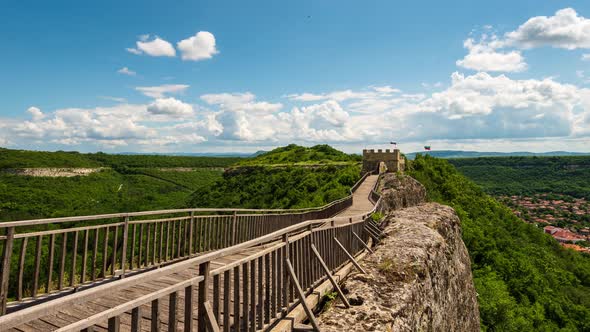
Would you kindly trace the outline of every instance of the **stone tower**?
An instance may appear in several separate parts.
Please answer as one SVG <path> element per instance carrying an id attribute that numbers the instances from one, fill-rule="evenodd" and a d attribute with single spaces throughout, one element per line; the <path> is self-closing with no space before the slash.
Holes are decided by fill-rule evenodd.
<path id="1" fill-rule="evenodd" d="M 382 161 L 387 168 L 387 172 L 400 172 L 404 171 L 405 161 L 401 154 L 399 149 L 395 149 L 392 151 L 389 149 L 383 150 L 379 148 L 376 152 L 373 148 L 369 150 L 365 149 L 363 151 L 363 166 L 362 171 L 363 173 L 375 171 L 379 170 L 379 165 Z"/>

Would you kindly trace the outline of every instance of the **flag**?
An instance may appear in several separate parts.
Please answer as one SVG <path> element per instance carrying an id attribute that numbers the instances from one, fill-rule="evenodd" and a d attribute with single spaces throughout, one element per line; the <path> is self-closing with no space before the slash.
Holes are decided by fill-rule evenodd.
<path id="1" fill-rule="evenodd" d="M 424 146 L 424 150 L 429 151 L 431 150 L 431 146 Z"/>
<path id="2" fill-rule="evenodd" d="M 391 142 L 389 143 L 395 146 L 397 145 L 397 142 Z"/>

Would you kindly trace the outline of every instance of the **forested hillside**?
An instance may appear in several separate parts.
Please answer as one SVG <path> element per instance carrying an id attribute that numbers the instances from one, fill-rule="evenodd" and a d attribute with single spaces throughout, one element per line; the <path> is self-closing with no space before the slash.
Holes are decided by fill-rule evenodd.
<path id="1" fill-rule="evenodd" d="M 241 168 L 240 171 L 226 173 L 221 180 L 210 186 L 202 187 L 193 194 L 189 206 L 210 207 L 276 208 L 301 208 L 321 206 L 335 200 L 349 195 L 349 190 L 360 177 L 360 166 L 354 165 L 341 167 L 337 166 L 321 166 L 312 168 L 296 167 L 286 167 L 276 168 L 260 166 L 256 167 Z"/>
<path id="2" fill-rule="evenodd" d="M 239 165 L 278 165 L 301 164 L 328 164 L 352 162 L 361 162 L 361 155 L 350 155 L 335 149 L 328 145 L 318 145 L 311 147 L 305 147 L 292 144 L 287 146 L 277 148 L 259 155 L 254 158 L 242 160 Z"/>
<path id="3" fill-rule="evenodd" d="M 530 195 L 540 193 L 557 193 L 566 194 L 574 197 L 590 199 L 590 156 L 571 156 L 567 157 L 512 157 L 490 158 L 456 159 L 449 160 L 459 171 L 480 185 L 487 192 L 494 195 Z"/>
<path id="4" fill-rule="evenodd" d="M 317 207 L 349 195 L 349 190 L 360 177 L 360 165 L 357 161 L 359 156 L 345 154 L 327 145 L 319 145 L 312 147 L 303 147 L 292 144 L 288 146 L 275 149 L 239 163 L 239 167 L 225 173 L 222 179 L 211 186 L 202 188 L 194 193 L 190 202 L 190 206 L 217 207 L 274 208 L 296 208 Z"/>
<path id="5" fill-rule="evenodd" d="M 102 153 L 84 154 L 73 152 L 46 152 L 0 149 L 0 221 L 96 214 L 163 209 L 182 208 L 187 206 L 187 200 L 194 191 L 202 187 L 207 187 L 222 177 L 223 168 L 236 163 L 241 158 L 199 157 L 147 155 L 111 155 Z M 65 177 L 35 176 L 23 176 L 10 173 L 7 169 L 32 168 L 100 168 L 104 169 L 86 176 Z"/>
<path id="6" fill-rule="evenodd" d="M 412 164 L 410 174 L 425 185 L 431 200 L 452 206 L 460 216 L 464 241 L 471 257 L 474 280 L 478 295 L 483 331 L 590 331 L 590 258 L 574 251 L 564 249 L 554 240 L 540 229 L 519 219 L 507 208 L 486 194 L 475 184 L 462 175 L 447 161 L 430 157 L 418 156 Z"/>

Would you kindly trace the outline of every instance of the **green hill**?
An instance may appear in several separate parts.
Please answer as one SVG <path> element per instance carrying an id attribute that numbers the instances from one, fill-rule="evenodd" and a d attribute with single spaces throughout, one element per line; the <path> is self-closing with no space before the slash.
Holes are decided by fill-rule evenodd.
<path id="1" fill-rule="evenodd" d="M 343 164 L 361 161 L 360 155 L 350 155 L 335 149 L 328 145 L 318 145 L 311 147 L 305 147 L 292 144 L 287 146 L 274 149 L 271 151 L 262 153 L 253 158 L 243 160 L 237 164 L 242 166 L 263 165 L 281 165 L 304 164 L 326 164 L 341 163 Z"/>
<path id="2" fill-rule="evenodd" d="M 569 195 L 574 197 L 590 199 L 590 156 L 562 156 L 560 157 L 513 157 L 491 158 L 456 159 L 449 160 L 458 170 L 481 186 L 487 193 L 495 195 L 529 195 L 541 193 L 557 193 Z"/>
<path id="3" fill-rule="evenodd" d="M 63 151 L 51 152 L 39 151 L 17 150 L 0 148 L 0 169 L 13 168 L 81 168 L 104 167 L 158 167 L 162 168 L 175 167 L 190 167 L 194 168 L 205 167 L 227 167 L 243 159 L 238 157 L 209 157 L 146 155 L 137 154 L 133 155 L 111 154 L 106 154 L 101 152 L 84 154 L 77 152 L 67 152 Z"/>
<path id="4" fill-rule="evenodd" d="M 200 157 L 152 155 L 113 155 L 101 153 L 83 154 L 76 152 L 47 152 L 0 149 L 0 221 L 96 214 L 178 208 L 187 207 L 187 200 L 195 190 L 209 186 L 222 178 L 223 168 L 235 163 L 242 158 Z M 102 167 L 101 171 L 84 176 L 66 177 L 36 177 L 11 174 L 7 169 L 30 168 L 97 168 Z"/>
<path id="5" fill-rule="evenodd" d="M 454 207 L 460 217 L 463 232 L 462 236 L 471 257 L 474 280 L 478 296 L 483 331 L 590 331 L 590 257 L 561 247 L 555 240 L 533 225 L 522 222 L 506 207 L 483 192 L 481 188 L 459 173 L 448 161 L 427 156 L 419 156 L 411 164 L 410 174 L 426 186 L 430 199 Z"/>

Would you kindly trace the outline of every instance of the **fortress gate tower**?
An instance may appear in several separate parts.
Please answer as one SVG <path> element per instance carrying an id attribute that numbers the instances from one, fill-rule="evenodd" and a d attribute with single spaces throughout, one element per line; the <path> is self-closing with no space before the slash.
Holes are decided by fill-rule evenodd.
<path id="1" fill-rule="evenodd" d="M 363 173 L 375 171 L 379 170 L 380 164 L 382 161 L 385 164 L 387 172 L 394 172 L 403 171 L 405 166 L 405 161 L 401 154 L 399 149 L 395 149 L 392 151 L 389 149 L 384 150 L 380 149 L 376 151 L 373 149 L 363 149 L 363 166 L 362 171 Z"/>

